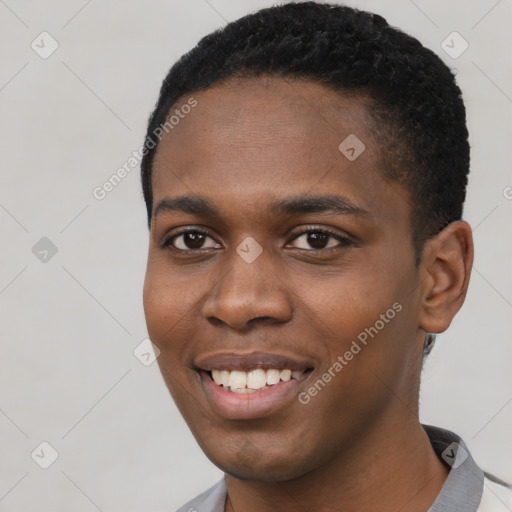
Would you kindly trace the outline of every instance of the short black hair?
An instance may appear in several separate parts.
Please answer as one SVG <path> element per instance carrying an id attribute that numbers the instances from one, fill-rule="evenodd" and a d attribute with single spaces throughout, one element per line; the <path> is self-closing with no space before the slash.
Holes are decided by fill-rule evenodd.
<path id="1" fill-rule="evenodd" d="M 145 153 L 141 162 L 142 186 L 150 227 L 153 207 L 152 168 L 156 147 L 152 138 L 157 128 L 165 123 L 172 107 L 183 97 L 231 79 L 256 77 L 263 75 L 313 81 L 340 93 L 359 94 L 370 100 L 368 110 L 375 121 L 371 136 L 373 141 L 380 145 L 381 165 L 384 178 L 400 183 L 406 191 L 411 208 L 411 220 L 417 261 L 425 240 L 433 236 L 449 224 L 462 218 L 469 168 L 469 148 L 465 109 L 461 92 L 449 67 L 432 51 L 424 47 L 418 40 L 391 26 L 379 15 L 346 6 L 307 1 L 270 7 L 245 16 L 202 38 L 197 45 L 174 64 L 163 82 L 155 109 L 151 115 L 146 136 L 146 144 L 151 140 L 154 147 Z"/>

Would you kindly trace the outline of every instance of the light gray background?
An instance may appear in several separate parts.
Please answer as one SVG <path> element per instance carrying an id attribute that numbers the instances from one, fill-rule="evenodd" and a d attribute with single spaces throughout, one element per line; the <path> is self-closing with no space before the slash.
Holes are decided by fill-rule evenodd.
<path id="1" fill-rule="evenodd" d="M 0 71 L 1 139 L 0 224 L 1 233 L 0 300 L 2 355 L 0 366 L 0 511 L 171 511 L 222 476 L 200 451 L 173 404 L 155 364 L 145 367 L 131 352 L 147 335 L 141 304 L 148 235 L 137 167 L 102 202 L 93 198 L 92 189 L 104 183 L 140 146 L 161 82 L 173 62 L 207 33 L 242 15 L 273 3 L 264 0 L 92 1 L 0 0 L 2 63 Z M 511 275 L 512 240 L 510 234 L 512 178 L 510 168 L 512 77 L 509 53 L 512 1 L 455 1 L 397 0 L 393 1 L 348 1 L 350 5 L 378 12 L 437 52 L 455 70 L 465 97 L 472 148 L 472 168 L 465 217 L 475 229 L 476 259 L 467 302 L 448 332 L 440 337 L 423 373 L 420 414 L 424 422 L 449 428 L 463 436 L 481 467 L 511 481 L 512 390 L 510 373 L 512 312 Z M 41 58 L 30 46 L 43 30 L 55 37 L 60 47 L 47 60 Z M 45 471 L 29 455 L 43 441 L 49 442 L 60 455 Z M 455 30 L 470 44 L 466 52 L 454 60 L 439 45 Z M 57 254 L 44 264 L 31 251 L 40 238 L 47 237 L 59 248 Z"/>

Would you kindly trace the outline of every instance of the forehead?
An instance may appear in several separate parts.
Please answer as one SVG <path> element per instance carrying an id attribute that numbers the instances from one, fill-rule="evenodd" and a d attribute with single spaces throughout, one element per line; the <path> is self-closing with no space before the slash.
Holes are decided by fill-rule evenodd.
<path id="1" fill-rule="evenodd" d="M 179 119 L 174 115 L 174 122 L 178 122 L 172 129 L 162 145 L 181 146 L 184 141 L 187 145 L 196 144 L 203 152 L 210 149 L 217 153 L 240 148 L 247 149 L 265 146 L 266 154 L 272 149 L 280 149 L 279 141 L 299 145 L 306 151 L 319 144 L 337 150 L 339 141 L 351 133 L 358 133 L 361 139 L 368 139 L 366 132 L 371 121 L 366 108 L 368 101 L 364 96 L 351 93 L 340 94 L 317 83 L 267 76 L 255 78 L 234 79 L 193 94 L 198 106 Z M 171 111 L 171 115 L 187 103 L 188 98 L 180 98 Z"/>
<path id="2" fill-rule="evenodd" d="M 335 192 L 352 199 L 363 208 L 371 204 L 373 209 L 385 204 L 385 185 L 379 165 L 379 148 L 372 133 L 372 120 L 366 107 L 368 102 L 364 96 L 353 94 L 342 95 L 317 83 L 264 76 L 257 78 L 233 80 L 193 94 L 198 104 L 186 114 L 182 113 L 179 120 L 159 144 L 153 167 L 153 182 L 154 204 L 161 198 L 171 195 L 194 194 L 215 197 L 226 206 L 232 205 L 235 198 L 247 205 L 264 202 L 271 197 L 306 194 L 312 192 Z M 173 107 L 171 114 L 190 100 L 185 96 Z"/>

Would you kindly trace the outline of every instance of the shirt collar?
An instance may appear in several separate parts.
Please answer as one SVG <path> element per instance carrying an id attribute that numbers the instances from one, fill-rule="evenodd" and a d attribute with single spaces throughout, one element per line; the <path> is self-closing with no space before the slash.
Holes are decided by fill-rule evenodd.
<path id="1" fill-rule="evenodd" d="M 428 425 L 422 425 L 430 440 L 434 450 L 440 459 L 444 460 L 451 468 L 447 478 L 438 496 L 427 512 L 476 512 L 481 500 L 484 483 L 484 475 L 473 459 L 462 439 L 454 433 L 444 429 Z"/>

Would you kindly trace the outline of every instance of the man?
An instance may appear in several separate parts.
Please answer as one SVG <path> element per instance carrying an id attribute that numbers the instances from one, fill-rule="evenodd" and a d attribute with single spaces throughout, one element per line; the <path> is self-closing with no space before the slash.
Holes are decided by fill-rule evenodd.
<path id="1" fill-rule="evenodd" d="M 166 384 L 197 441 L 211 461 L 226 473 L 220 483 L 180 509 L 216 512 L 374 510 L 389 512 L 507 510 L 494 494 L 499 486 L 483 474 L 457 434 L 418 422 L 418 395 L 423 355 L 431 349 L 433 335 L 447 329 L 466 297 L 473 258 L 472 230 L 462 217 L 470 161 L 464 104 L 451 72 L 434 53 L 409 36 L 389 26 L 382 17 L 350 8 L 307 2 L 269 8 L 245 17 L 204 38 L 175 64 L 164 81 L 148 130 L 141 174 L 151 236 L 143 301 L 149 335 L 160 351 L 159 365 Z"/>

